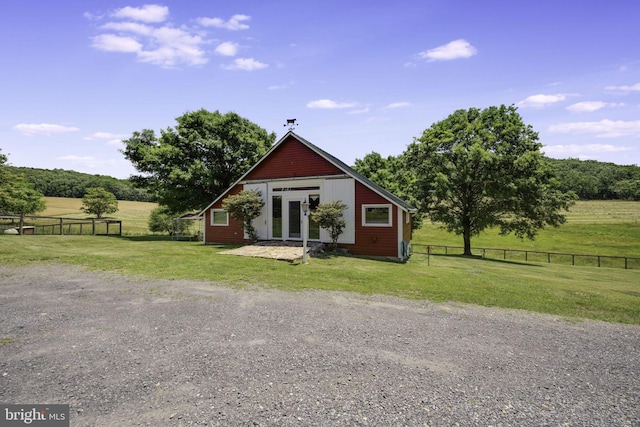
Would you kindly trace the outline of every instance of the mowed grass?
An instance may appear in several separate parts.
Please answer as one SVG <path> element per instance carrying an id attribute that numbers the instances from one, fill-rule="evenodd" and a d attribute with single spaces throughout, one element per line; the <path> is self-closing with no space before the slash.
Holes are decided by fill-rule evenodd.
<path id="1" fill-rule="evenodd" d="M 567 214 L 567 222 L 558 228 L 549 227 L 541 230 L 533 241 L 526 239 L 521 240 L 512 235 L 501 236 L 498 229 L 489 230 L 471 239 L 472 248 L 499 248 L 568 253 L 617 256 L 640 257 L 640 202 L 622 201 L 578 201 Z M 441 227 L 426 220 L 422 228 L 414 232 L 413 244 L 421 244 L 463 246 L 462 237 L 445 231 Z"/>
<path id="2" fill-rule="evenodd" d="M 425 255 L 414 255 L 406 264 L 401 264 L 348 256 L 313 257 L 308 265 L 219 254 L 225 247 L 205 246 L 198 242 L 178 242 L 156 236 L 133 236 L 115 237 L 93 236 L 0 236 L 0 264 L 25 265 L 31 263 L 67 263 L 128 275 L 140 275 L 152 278 L 197 280 L 232 286 L 258 286 L 294 291 L 312 289 L 354 291 L 364 294 L 382 294 L 437 302 L 450 301 L 547 313 L 571 319 L 585 318 L 640 325 L 640 270 L 570 266 L 557 264 L 508 262 L 456 256 L 432 256 L 428 263 Z M 639 241 L 638 229 L 633 218 L 640 206 L 640 202 L 620 205 L 628 212 L 612 222 L 605 216 L 601 221 L 589 224 L 569 222 L 560 228 L 543 231 L 535 243 L 546 250 L 559 244 L 561 252 L 570 250 L 565 245 L 582 253 L 593 250 L 593 243 L 612 242 L 599 248 L 608 252 L 617 250 L 616 241 L 628 249 L 637 251 L 627 239 Z M 432 224 L 416 233 L 416 242 L 461 245 L 461 238 L 443 232 Z M 483 238 L 486 246 L 505 247 L 530 244 L 511 237 L 504 237 L 488 234 L 472 241 L 473 246 L 480 246 Z M 112 215 L 116 218 L 130 214 L 122 211 Z M 593 202 L 582 202 L 584 209 Z M 564 234 L 545 234 L 562 230 Z M 591 235 L 591 240 L 581 240 Z"/>
<path id="3" fill-rule="evenodd" d="M 104 219 L 113 219 L 123 221 L 122 226 L 122 232 L 126 235 L 140 235 L 149 234 L 148 223 L 150 212 L 158 206 L 156 203 L 125 201 L 118 201 L 118 211 L 112 214 L 106 215 Z M 58 216 L 72 218 L 85 218 L 96 217 L 86 214 L 81 210 L 82 204 L 82 199 L 73 198 L 45 197 L 46 205 L 46 210 L 37 215 L 48 216 Z"/>

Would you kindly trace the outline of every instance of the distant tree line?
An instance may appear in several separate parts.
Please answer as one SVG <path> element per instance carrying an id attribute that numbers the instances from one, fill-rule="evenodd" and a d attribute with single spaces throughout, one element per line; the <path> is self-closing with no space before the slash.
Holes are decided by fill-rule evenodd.
<path id="1" fill-rule="evenodd" d="M 629 200 L 640 201 L 640 166 L 632 165 L 619 165 L 612 163 L 592 160 L 566 159 L 555 159 L 544 157 L 544 161 L 551 166 L 556 178 L 560 183 L 560 190 L 563 192 L 574 191 L 581 200 Z M 401 156 L 393 156 L 383 157 L 375 152 L 367 154 L 363 159 L 356 159 L 354 169 L 361 174 L 410 202 L 414 202 L 412 195 L 403 190 L 404 184 L 402 186 L 404 170 L 401 163 Z"/>
<path id="2" fill-rule="evenodd" d="M 140 201 L 151 201 L 151 197 L 147 190 L 135 187 L 131 181 L 103 175 L 95 175 L 60 169 L 51 170 L 35 168 L 10 166 L 6 165 L 7 169 L 18 175 L 22 176 L 33 184 L 34 188 L 45 196 L 54 197 L 83 198 L 89 188 L 102 188 L 114 195 L 117 200 Z"/>
<path id="3" fill-rule="evenodd" d="M 620 165 L 592 160 L 566 159 L 556 159 L 546 158 L 547 162 L 552 165 L 561 184 L 561 191 L 573 190 L 582 200 L 608 200 L 612 199 L 627 200 L 640 200 L 640 167 L 635 165 Z"/>

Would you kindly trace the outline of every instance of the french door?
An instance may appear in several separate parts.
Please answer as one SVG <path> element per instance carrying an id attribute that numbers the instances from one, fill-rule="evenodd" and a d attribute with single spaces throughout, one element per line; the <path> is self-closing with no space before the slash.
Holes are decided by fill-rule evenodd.
<path id="1" fill-rule="evenodd" d="M 293 239 L 298 239 L 302 238 L 302 227 L 301 204 L 301 200 L 288 200 L 288 238 Z"/>

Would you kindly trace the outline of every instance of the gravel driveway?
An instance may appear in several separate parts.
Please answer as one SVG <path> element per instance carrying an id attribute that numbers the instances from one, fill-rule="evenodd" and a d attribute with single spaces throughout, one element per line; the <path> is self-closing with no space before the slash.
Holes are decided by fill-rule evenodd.
<path id="1" fill-rule="evenodd" d="M 453 426 L 640 426 L 640 327 L 589 321 L 573 322 L 552 316 L 457 304 L 440 304 L 342 292 L 318 292 L 288 293 L 257 288 L 238 290 L 202 282 L 148 280 L 87 271 L 71 266 L 0 267 L 0 403 L 70 403 L 72 426 L 186 426 L 190 425 L 263 426 Z"/>

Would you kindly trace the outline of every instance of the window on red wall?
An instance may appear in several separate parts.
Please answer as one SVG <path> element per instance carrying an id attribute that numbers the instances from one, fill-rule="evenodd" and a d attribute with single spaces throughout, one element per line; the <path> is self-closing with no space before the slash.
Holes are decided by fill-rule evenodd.
<path id="1" fill-rule="evenodd" d="M 383 227 L 388 226 L 392 226 L 392 204 L 364 204 L 362 207 L 362 225 L 371 227 L 372 226 Z"/>
<path id="2" fill-rule="evenodd" d="M 228 212 L 222 209 L 211 209 L 211 225 L 214 226 L 227 226 L 229 222 L 228 217 Z"/>

